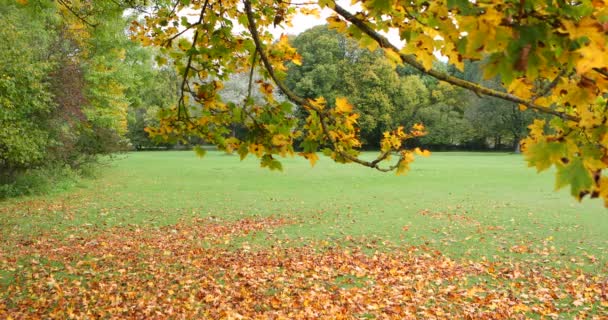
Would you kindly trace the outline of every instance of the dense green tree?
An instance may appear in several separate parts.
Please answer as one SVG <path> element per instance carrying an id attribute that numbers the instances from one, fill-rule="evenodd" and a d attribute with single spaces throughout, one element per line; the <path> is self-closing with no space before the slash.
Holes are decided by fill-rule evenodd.
<path id="1" fill-rule="evenodd" d="M 475 140 L 487 145 L 491 145 L 495 148 L 499 148 L 506 147 L 516 152 L 519 152 L 520 141 L 527 133 L 527 128 L 535 118 L 546 118 L 545 116 L 532 110 L 521 111 L 516 103 L 486 96 L 478 96 L 472 93 L 467 93 L 468 106 L 465 116 L 467 120 L 476 130 L 472 132 Z M 481 62 L 473 62 L 471 63 L 466 63 L 462 77 L 467 80 L 481 83 L 490 88 L 497 90 L 502 90 L 500 79 L 496 77 L 489 79 L 482 79 Z"/>
<path id="2" fill-rule="evenodd" d="M 293 38 L 292 43 L 302 57 L 302 66 L 291 65 L 287 77 L 286 84 L 299 95 L 309 98 L 324 96 L 332 107 L 336 97 L 348 95 L 360 116 L 357 122 L 365 148 L 377 148 L 384 132 L 398 126 L 411 126 L 414 122 L 419 109 L 429 104 L 431 99 L 430 92 L 419 77 L 415 75 L 400 77 L 396 70 L 395 65 L 389 61 L 379 52 L 374 52 L 360 48 L 358 44 L 324 25 L 312 28 Z"/>
<path id="3" fill-rule="evenodd" d="M 171 68 L 164 67 L 160 68 L 156 66 L 154 57 L 156 53 L 147 48 L 140 47 L 133 43 L 127 43 L 124 64 L 129 72 L 129 79 L 126 84 L 125 95 L 128 100 L 128 128 L 127 137 L 132 147 L 136 149 L 141 149 L 161 147 L 169 148 L 172 144 L 157 140 L 150 137 L 145 128 L 158 125 L 158 114 L 160 110 L 167 109 L 174 105 L 177 99 L 178 81 L 176 74 Z"/>
<path id="4" fill-rule="evenodd" d="M 378 148 L 384 132 L 400 126 L 409 127 L 418 122 L 424 123 L 429 130 L 429 135 L 418 140 L 423 144 L 432 145 L 461 145 L 470 133 L 470 126 L 463 117 L 464 113 L 463 92 L 455 87 L 438 81 L 411 68 L 397 67 L 379 51 L 372 52 L 362 48 L 354 41 L 325 26 L 319 26 L 310 29 L 292 39 L 292 44 L 302 56 L 302 66 L 291 65 L 286 82 L 294 92 L 304 97 L 311 98 L 322 96 L 327 98 L 331 106 L 336 97 L 348 96 L 360 116 L 358 120 L 361 139 L 368 148 Z M 447 67 L 438 61 L 437 66 L 444 69 Z"/>
<path id="5" fill-rule="evenodd" d="M 93 3 L 86 1 L 57 2 L 49 1 L 18 2 L 7 0 L 0 0 L 0 20 L 5 23 L 0 31 L 0 184 L 9 184 L 31 169 L 76 168 L 87 162 L 94 161 L 100 154 L 108 154 L 122 150 L 127 146 L 127 114 L 129 106 L 138 107 L 137 99 L 145 98 L 145 105 L 163 107 L 174 99 L 175 95 L 166 94 L 169 87 L 161 74 L 151 63 L 143 61 L 144 51 L 149 51 L 130 41 L 125 33 L 127 21 L 123 16 L 124 8 L 115 2 Z M 151 59 L 148 53 L 146 59 Z"/>
<path id="6" fill-rule="evenodd" d="M 42 3 L 18 10 L 17 4 L 9 0 L 0 0 L 0 19 L 3 23 L 0 33 L 0 182 L 10 181 L 17 172 L 26 168 L 39 165 L 45 161 L 47 148 L 54 143 L 48 129 L 49 124 L 48 118 L 55 107 L 49 84 L 49 74 L 55 65 L 47 58 L 54 34 L 48 26 L 52 24 L 53 7 Z M 37 19 L 31 18 L 38 15 Z"/>

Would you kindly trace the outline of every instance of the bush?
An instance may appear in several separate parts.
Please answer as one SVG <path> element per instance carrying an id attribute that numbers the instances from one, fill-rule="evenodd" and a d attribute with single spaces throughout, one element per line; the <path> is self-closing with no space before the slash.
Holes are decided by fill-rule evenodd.
<path id="1" fill-rule="evenodd" d="M 43 168 L 29 169 L 17 175 L 12 183 L 0 184 L 0 199 L 3 199 L 22 196 L 46 194 L 68 190 L 76 186 L 85 174 L 93 174 L 92 164 L 86 164 L 88 165 L 78 170 L 75 170 L 67 166 L 59 166 Z"/>

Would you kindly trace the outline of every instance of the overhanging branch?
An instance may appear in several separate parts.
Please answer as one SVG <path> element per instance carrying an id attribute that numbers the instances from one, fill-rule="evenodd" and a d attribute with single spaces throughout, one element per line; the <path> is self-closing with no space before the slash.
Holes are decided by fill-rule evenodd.
<path id="1" fill-rule="evenodd" d="M 303 98 L 299 96 L 292 91 L 277 77 L 273 67 L 269 60 L 260 40 L 250 1 L 246 0 L 243 1 L 248 21 L 248 28 L 252 36 L 257 51 L 264 66 L 272 80 L 277 86 L 287 97 L 290 101 L 316 113 L 319 117 L 322 130 L 325 136 L 328 137 L 336 152 L 349 161 L 384 172 L 392 171 L 396 169 L 403 158 L 402 156 L 393 166 L 385 168 L 380 167 L 379 163 L 389 157 L 390 151 L 381 153 L 374 161 L 366 161 L 339 150 L 337 142 L 333 136 L 329 134 L 326 121 L 327 117 L 322 110 L 320 110 Z"/>
<path id="2" fill-rule="evenodd" d="M 333 10 L 339 15 L 354 25 L 363 32 L 377 42 L 380 47 L 393 50 L 398 53 L 402 61 L 418 70 L 435 78 L 465 89 L 472 91 L 476 93 L 494 97 L 504 100 L 517 103 L 527 107 L 547 114 L 551 114 L 567 120 L 578 121 L 579 118 L 550 108 L 538 105 L 533 102 L 508 93 L 495 90 L 488 88 L 476 83 L 468 81 L 455 77 L 443 72 L 432 69 L 426 70 L 422 64 L 416 60 L 414 56 L 401 53 L 397 47 L 390 43 L 388 39 L 377 32 L 364 22 L 339 5 L 334 3 Z"/>
<path id="3" fill-rule="evenodd" d="M 188 118 L 187 109 L 185 105 L 185 95 L 184 93 L 188 84 L 188 76 L 189 72 L 192 67 L 192 61 L 194 53 L 188 56 L 188 60 L 185 68 L 183 77 L 182 82 L 180 88 L 180 97 L 178 103 L 178 119 L 181 119 L 182 108 L 185 114 L 185 118 Z M 198 25 L 203 22 L 205 13 L 208 5 L 209 0 L 206 0 L 200 13 L 199 18 L 196 24 Z M 192 48 L 195 48 L 198 40 L 199 34 L 199 29 L 197 28 L 193 36 Z"/>

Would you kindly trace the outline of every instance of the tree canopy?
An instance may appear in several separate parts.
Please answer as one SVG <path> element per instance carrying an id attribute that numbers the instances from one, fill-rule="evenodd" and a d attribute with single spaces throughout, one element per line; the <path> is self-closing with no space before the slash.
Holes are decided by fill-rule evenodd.
<path id="1" fill-rule="evenodd" d="M 44 175 L 62 171 L 78 173 L 83 166 L 95 161 L 99 155 L 111 154 L 128 148 L 129 138 L 133 144 L 149 143 L 149 139 L 142 130 L 138 136 L 136 128 L 143 130 L 143 114 L 152 114 L 155 107 L 165 107 L 174 102 L 175 86 L 172 82 L 170 68 L 159 68 L 154 64 L 152 50 L 129 40 L 125 33 L 128 23 L 124 15 L 127 2 L 33 1 L 0 0 L 0 19 L 4 23 L 0 35 L 0 198 L 31 192 L 16 186 L 34 171 Z"/>

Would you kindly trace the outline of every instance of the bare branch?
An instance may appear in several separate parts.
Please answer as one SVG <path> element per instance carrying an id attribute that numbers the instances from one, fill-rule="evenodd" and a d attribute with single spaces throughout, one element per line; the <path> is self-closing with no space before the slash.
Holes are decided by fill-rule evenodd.
<path id="1" fill-rule="evenodd" d="M 251 97 L 252 93 L 253 79 L 255 69 L 255 65 L 257 56 L 257 51 L 253 53 L 252 62 L 251 68 L 248 81 L 248 90 L 246 100 L 247 102 Z"/>
<path id="2" fill-rule="evenodd" d="M 179 32 L 171 37 L 167 39 L 163 42 L 163 45 L 170 45 L 173 40 L 182 35 L 189 30 L 196 26 L 200 25 L 200 21 L 196 23 L 192 24 L 187 27 L 183 30 Z"/>

